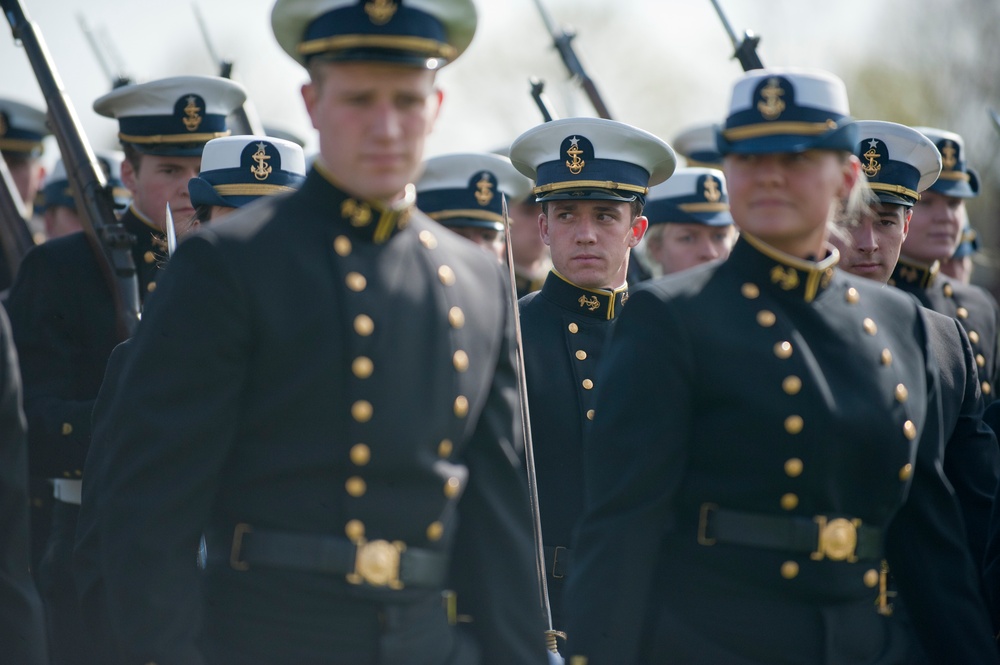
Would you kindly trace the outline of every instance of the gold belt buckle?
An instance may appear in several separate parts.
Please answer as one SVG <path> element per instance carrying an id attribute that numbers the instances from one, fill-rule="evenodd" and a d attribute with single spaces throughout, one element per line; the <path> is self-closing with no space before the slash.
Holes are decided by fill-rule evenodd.
<path id="1" fill-rule="evenodd" d="M 828 521 L 826 516 L 814 516 L 814 520 L 818 526 L 818 539 L 816 551 L 810 553 L 810 558 L 817 561 L 827 558 L 833 561 L 847 561 L 852 563 L 858 561 L 856 554 L 857 540 L 857 530 L 861 525 L 861 519 L 836 518 Z"/>
<path id="2" fill-rule="evenodd" d="M 360 584 L 365 583 L 377 587 L 388 587 L 395 590 L 405 587 L 399 578 L 401 553 L 406 549 L 405 544 L 399 541 L 376 540 L 369 542 L 360 538 L 356 543 L 356 554 L 354 571 L 346 576 L 347 581 L 352 584 Z"/>

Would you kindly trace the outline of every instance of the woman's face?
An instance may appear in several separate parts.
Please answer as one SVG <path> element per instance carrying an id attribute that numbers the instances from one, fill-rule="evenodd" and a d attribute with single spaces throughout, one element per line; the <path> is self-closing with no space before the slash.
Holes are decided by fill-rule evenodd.
<path id="1" fill-rule="evenodd" d="M 812 150 L 800 153 L 782 153 L 755 155 L 732 154 L 726 157 L 724 165 L 728 187 L 731 213 L 739 229 L 759 238 L 777 249 L 800 258 L 821 257 L 827 234 L 827 223 L 831 220 L 839 201 L 847 197 L 857 178 L 856 160 L 831 151 Z"/>

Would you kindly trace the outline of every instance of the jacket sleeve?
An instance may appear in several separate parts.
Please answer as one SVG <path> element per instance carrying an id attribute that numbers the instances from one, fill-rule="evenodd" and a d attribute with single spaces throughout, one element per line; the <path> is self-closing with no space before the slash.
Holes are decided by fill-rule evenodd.
<path id="1" fill-rule="evenodd" d="M 898 583 L 900 595 L 912 619 L 915 630 L 931 662 L 996 663 L 999 659 L 992 639 L 989 618 L 978 580 L 978 572 L 969 553 L 958 503 L 942 471 L 943 439 L 941 429 L 941 400 L 937 365 L 932 355 L 927 352 L 928 417 L 917 447 L 913 477 L 907 498 L 890 524 L 886 536 L 886 556 Z"/>
<path id="2" fill-rule="evenodd" d="M 3 646 L 5 662 L 41 665 L 48 662 L 41 606 L 29 569 L 28 506 L 25 425 L 20 400 L 20 386 L 16 355 L 11 340 L 6 316 L 0 310 L 0 545 L 0 642 Z"/>
<path id="3" fill-rule="evenodd" d="M 107 587 L 108 610 L 128 663 L 201 664 L 203 660 L 194 643 L 202 620 L 199 572 L 195 566 L 199 537 L 207 521 L 221 468 L 232 448 L 250 344 L 246 292 L 210 239 L 196 237 L 186 240 L 174 255 L 144 316 L 106 415 L 103 505 L 104 516 L 99 525 L 102 571 Z"/>
<path id="4" fill-rule="evenodd" d="M 81 399 L 74 394 L 80 355 L 84 352 L 82 335 L 76 327 L 81 315 L 79 299 L 65 293 L 72 284 L 64 277 L 63 269 L 44 245 L 33 249 L 22 263 L 6 304 L 20 360 L 24 390 L 24 407 L 29 429 L 29 462 L 32 475 L 44 477 L 76 477 L 74 472 L 83 468 L 91 427 L 92 398 Z M 75 275 L 83 281 L 87 275 Z"/>
<path id="5" fill-rule="evenodd" d="M 457 593 L 460 613 L 472 616 L 471 629 L 481 649 L 485 665 L 515 665 L 546 662 L 543 623 L 532 547 L 533 539 L 525 472 L 521 463 L 523 446 L 515 369 L 512 314 L 507 310 L 498 358 L 486 402 L 468 446 L 465 461 L 469 468 L 470 482 L 459 504 L 459 526 L 452 555 L 452 579 Z M 506 298 L 499 287 L 496 298 Z"/>

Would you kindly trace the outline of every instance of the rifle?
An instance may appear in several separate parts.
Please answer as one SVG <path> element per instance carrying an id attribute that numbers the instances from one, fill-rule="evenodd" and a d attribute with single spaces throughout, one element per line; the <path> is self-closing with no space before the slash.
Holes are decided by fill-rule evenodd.
<path id="1" fill-rule="evenodd" d="M 74 188 L 83 228 L 115 303 L 117 331 L 121 340 L 131 336 L 138 323 L 140 307 L 136 271 L 131 251 L 133 239 L 116 218 L 112 194 L 94 154 L 86 139 L 78 118 L 51 60 L 47 47 L 33 22 L 28 19 L 19 0 L 0 0 L 0 4 L 11 27 L 14 39 L 22 45 L 26 52 L 48 107 L 49 123 L 57 139 L 68 178 Z"/>
<path id="2" fill-rule="evenodd" d="M 761 38 L 749 30 L 745 30 L 742 41 L 736 35 L 717 0 L 711 1 L 735 49 L 733 57 L 739 60 L 744 72 L 756 69 L 763 69 L 764 67 L 757 53 L 756 48 Z"/>
<path id="3" fill-rule="evenodd" d="M 4 159 L 0 156 L 0 178 L 3 182 L 0 186 L 0 242 L 8 270 L 11 283 L 16 275 L 22 259 L 35 244 L 31 233 L 26 221 L 28 215 L 11 173 Z M 0 275 L 0 280 L 6 280 Z"/>
<path id="4" fill-rule="evenodd" d="M 557 117 L 548 100 L 543 94 L 544 88 L 544 81 L 532 76 L 529 80 L 531 88 L 531 95 L 543 118 L 543 122 L 549 122 L 557 118 Z"/>
<path id="5" fill-rule="evenodd" d="M 548 32 L 552 37 L 554 45 L 571 76 L 579 82 L 599 117 L 606 119 L 613 119 L 597 88 L 595 84 L 585 71 L 572 46 L 572 41 L 577 35 L 573 32 L 569 32 L 557 26 L 543 5 L 541 0 L 534 0 Z"/>
<path id="6" fill-rule="evenodd" d="M 120 58 L 114 57 L 114 52 L 107 38 L 106 34 L 102 31 L 103 48 L 96 38 L 85 17 L 82 13 L 77 13 L 77 21 L 85 37 L 101 68 L 112 84 L 113 89 L 128 85 L 134 82 L 131 76 L 127 74 L 122 66 Z M 109 62 L 109 58 L 105 57 L 105 51 L 111 52 L 114 63 L 114 68 Z"/>
<path id="7" fill-rule="evenodd" d="M 233 111 L 227 123 L 233 126 L 233 134 L 258 135 L 266 135 L 255 109 L 248 98 L 242 106 Z M 192 8 L 199 26 L 204 42 L 212 60 L 218 62 L 220 69 L 219 76 L 228 79 L 232 79 L 233 61 L 220 57 L 215 49 L 205 21 L 197 4 L 193 4 Z"/>

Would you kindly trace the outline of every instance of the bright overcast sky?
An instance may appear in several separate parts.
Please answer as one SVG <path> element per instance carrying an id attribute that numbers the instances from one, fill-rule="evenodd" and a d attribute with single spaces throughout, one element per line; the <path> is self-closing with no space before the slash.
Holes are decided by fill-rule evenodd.
<path id="1" fill-rule="evenodd" d="M 640 126 L 668 140 L 683 126 L 719 118 L 725 111 L 729 86 L 742 72 L 737 62 L 729 59 L 732 48 L 709 0 L 544 0 L 556 22 L 576 26 L 576 47 L 616 119 Z M 532 0 L 475 0 L 480 13 L 479 30 L 468 52 L 439 75 L 447 99 L 429 153 L 496 149 L 541 120 L 528 94 L 528 76 L 541 76 L 560 115 L 595 115 L 584 97 L 569 91 L 565 73 Z M 216 74 L 217 65 L 210 59 L 190 3 L 143 0 L 21 0 L 27 12 L 40 29 L 88 136 L 96 147 L 113 147 L 116 124 L 91 112 L 91 102 L 111 87 L 77 22 L 81 11 L 94 34 L 107 36 L 124 61 L 129 74 L 140 81 L 181 74 Z M 878 25 L 877 14 L 886 10 L 885 3 L 843 0 L 834 6 L 799 0 L 721 0 L 736 31 L 750 27 L 763 37 L 761 55 L 765 64 L 821 67 L 835 71 L 865 56 L 865 25 Z M 218 51 L 235 61 L 234 78 L 244 83 L 264 123 L 295 132 L 312 143 L 312 132 L 297 89 L 305 79 L 304 71 L 279 49 L 270 31 L 271 0 L 202 0 L 200 6 Z M 0 33 L 0 95 L 41 105 L 42 97 L 22 49 L 15 47 L 8 29 Z"/>

